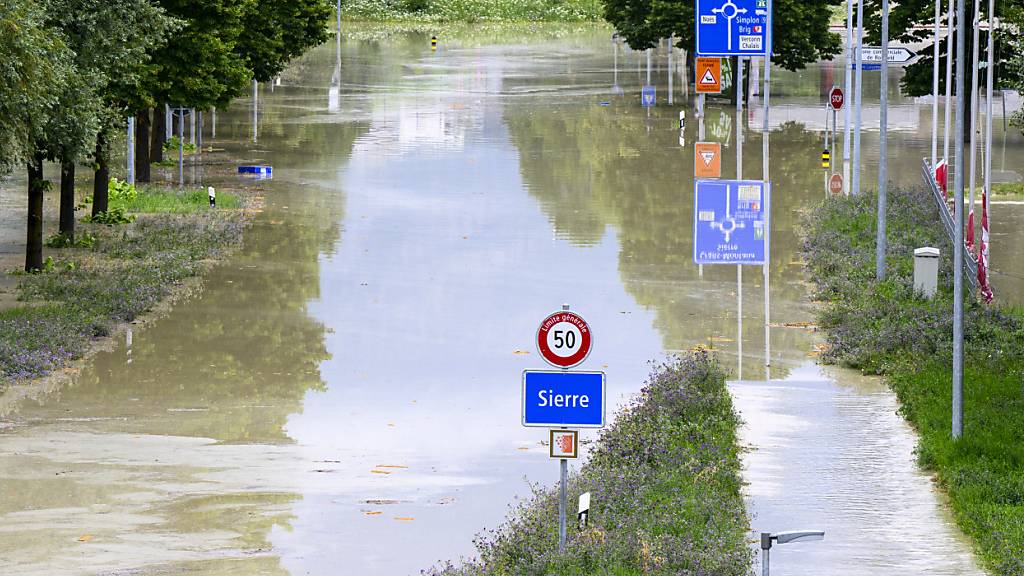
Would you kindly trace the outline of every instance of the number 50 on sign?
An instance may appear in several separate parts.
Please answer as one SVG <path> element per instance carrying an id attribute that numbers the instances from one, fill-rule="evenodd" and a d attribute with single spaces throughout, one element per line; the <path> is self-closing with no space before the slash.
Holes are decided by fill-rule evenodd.
<path id="1" fill-rule="evenodd" d="M 551 314 L 542 321 L 537 334 L 537 345 L 539 353 L 548 363 L 559 368 L 570 368 L 583 362 L 589 354 L 592 348 L 592 335 L 589 325 L 581 316 L 573 312 L 565 311 L 561 311 Z"/>

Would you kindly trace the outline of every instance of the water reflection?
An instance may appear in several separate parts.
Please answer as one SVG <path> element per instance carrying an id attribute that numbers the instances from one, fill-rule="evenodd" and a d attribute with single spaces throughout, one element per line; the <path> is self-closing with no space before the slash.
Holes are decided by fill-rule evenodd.
<path id="1" fill-rule="evenodd" d="M 815 336 L 801 324 L 811 318 L 799 255 L 799 212 L 820 197 L 820 133 L 800 115 L 771 125 L 771 177 L 775 189 L 769 279 L 756 269 L 693 265 L 693 150 L 698 132 L 723 145 L 725 178 L 759 175 L 766 166 L 757 100 L 742 113 L 711 100 L 702 118 L 679 131 L 678 114 L 690 101 L 643 110 L 635 97 L 607 99 L 609 85 L 635 95 L 646 81 L 642 54 L 608 42 L 608 29 L 507 31 L 472 27 L 446 34 L 444 52 L 430 52 L 429 33 L 362 31 L 339 46 L 324 46 L 292 65 L 274 91 L 259 96 L 259 149 L 252 145 L 254 101 L 222 113 L 219 143 L 250 161 L 275 165 L 275 181 L 266 185 L 266 205 L 242 254 L 213 273 L 203 292 L 133 337 L 129 348 L 102 355 L 73 384 L 35 404 L 23 403 L 0 439 L 0 554 L 22 573 L 53 574 L 131 569 L 153 563 L 170 572 L 334 574 L 340 566 L 359 574 L 412 574 L 434 561 L 470 553 L 473 533 L 498 523 L 511 499 L 529 492 L 527 481 L 550 483 L 558 476 L 537 433 L 519 426 L 519 372 L 539 365 L 531 343 L 536 321 L 566 300 L 588 317 L 598 336 L 588 367 L 607 370 L 611 400 L 617 404 L 639 387 L 651 357 L 700 345 L 716 349 L 741 378 L 768 375 L 803 383 Z M 839 499 L 819 489 L 805 509 L 843 519 L 851 542 L 872 543 L 862 550 L 899 565 L 904 550 L 863 539 L 863 528 L 872 525 L 865 496 L 836 487 L 855 472 L 869 476 L 877 463 L 851 470 L 840 432 L 854 426 L 899 445 L 872 444 L 891 468 L 887 484 L 860 484 L 881 503 L 909 500 L 917 527 L 931 539 L 940 520 L 907 455 L 913 438 L 899 428 L 890 396 L 817 376 L 814 387 L 772 383 L 736 395 L 750 422 L 783 447 L 788 467 L 779 465 L 769 445 L 749 467 L 756 519 L 778 524 L 803 519 L 771 490 L 781 481 L 835 486 Z M 779 74 L 779 105 L 809 106 L 825 73 L 815 67 L 800 75 Z M 799 459 L 790 445 L 806 425 L 829 430 L 828 452 Z M 816 568 L 868 565 L 842 545 L 819 548 Z M 652 55 L 650 83 L 667 90 L 673 69 L 664 51 Z M 899 134 L 912 157 L 918 135 Z M 637 58 L 637 75 L 617 73 L 622 66 Z M 67 547 L 88 532 L 91 547 Z M 919 160 L 894 159 L 906 163 L 915 179 Z M 906 573 L 927 573 L 927 567 L 915 563 Z"/>

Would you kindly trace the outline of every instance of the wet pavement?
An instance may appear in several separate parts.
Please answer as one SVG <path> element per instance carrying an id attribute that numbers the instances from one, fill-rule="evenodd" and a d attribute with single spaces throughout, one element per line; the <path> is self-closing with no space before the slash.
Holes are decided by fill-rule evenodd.
<path id="1" fill-rule="evenodd" d="M 678 53 L 669 105 L 666 51 L 653 58 L 659 105 L 644 111 L 638 97 L 647 72 L 644 55 L 613 46 L 606 28 L 469 29 L 443 37 L 439 51 L 430 52 L 428 33 L 359 31 L 344 40 L 339 61 L 332 44 L 313 51 L 287 70 L 279 85 L 261 87 L 255 143 L 250 99 L 220 113 L 216 146 L 275 168 L 265 203 L 240 254 L 214 269 L 197 295 L 93 361 L 68 385 L 0 399 L 0 557 L 15 574 L 413 574 L 437 561 L 472 554 L 472 534 L 500 523 L 510 501 L 558 478 L 540 432 L 519 426 L 519 373 L 542 365 L 532 343 L 538 321 L 567 301 L 594 327 L 595 350 L 583 367 L 606 370 L 614 405 L 639 389 L 651 359 L 699 345 L 714 347 L 739 381 L 732 389 L 745 420 L 747 490 L 755 531 L 823 527 L 828 539 L 778 552 L 779 573 L 894 574 L 965 574 L 973 570 L 967 547 L 955 534 L 929 481 L 913 464 L 913 439 L 885 388 L 842 371 L 820 373 L 809 356 L 817 337 L 803 325 L 813 318 L 798 252 L 800 211 L 824 196 L 819 116 L 835 70 L 817 66 L 800 73 L 773 73 L 771 167 L 773 184 L 769 339 L 766 343 L 762 269 L 692 265 L 693 144 L 701 127 L 691 119 L 681 142 L 677 117 L 684 103 Z M 743 132 L 743 175 L 758 178 L 762 168 L 759 99 L 739 115 L 725 101 L 709 107 L 704 138 L 723 143 L 724 177 L 735 175 L 736 134 Z M 892 176 L 916 186 L 928 142 L 930 107 L 896 99 Z M 1019 278 L 996 276 L 996 289 L 1019 293 Z M 998 220 L 994 215 L 993 264 L 1000 267 Z M 876 139 L 867 133 L 865 157 L 871 156 Z M 1024 146 L 1011 136 L 1011 161 Z"/>

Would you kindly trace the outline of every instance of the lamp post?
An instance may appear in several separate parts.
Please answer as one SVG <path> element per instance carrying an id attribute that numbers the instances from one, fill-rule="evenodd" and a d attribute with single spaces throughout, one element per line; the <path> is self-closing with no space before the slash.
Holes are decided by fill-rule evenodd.
<path id="1" fill-rule="evenodd" d="M 769 576 L 769 562 L 770 550 L 774 543 L 783 544 L 794 542 L 816 541 L 823 540 L 825 532 L 817 530 L 807 530 L 803 531 L 788 531 L 775 533 L 761 532 L 761 548 L 763 552 L 762 571 L 762 576 Z"/>

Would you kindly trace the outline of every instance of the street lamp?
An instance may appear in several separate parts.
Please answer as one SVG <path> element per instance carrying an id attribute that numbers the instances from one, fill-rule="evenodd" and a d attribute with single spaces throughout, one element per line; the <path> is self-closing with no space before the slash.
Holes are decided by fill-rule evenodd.
<path id="1" fill-rule="evenodd" d="M 788 531 L 775 533 L 761 532 L 761 548 L 763 552 L 762 572 L 762 576 L 769 576 L 769 553 L 774 541 L 781 545 L 793 542 L 799 542 L 823 540 L 825 532 L 818 530 L 807 530 L 803 531 Z"/>

